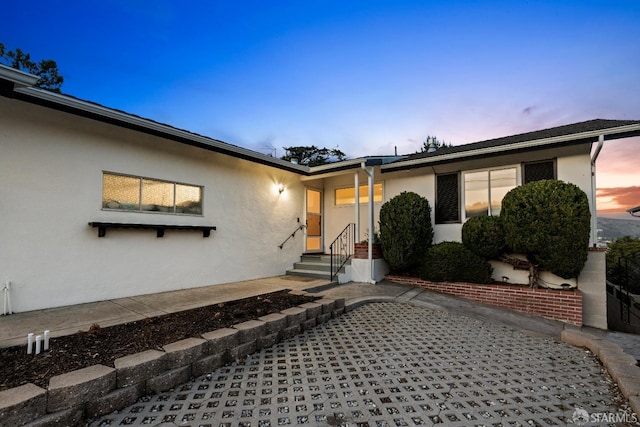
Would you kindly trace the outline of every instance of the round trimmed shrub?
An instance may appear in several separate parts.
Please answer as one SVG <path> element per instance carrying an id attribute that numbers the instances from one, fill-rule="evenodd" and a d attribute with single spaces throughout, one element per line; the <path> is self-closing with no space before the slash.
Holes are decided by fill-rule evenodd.
<path id="1" fill-rule="evenodd" d="M 456 282 L 468 282 L 484 284 L 493 282 L 491 265 L 483 258 L 475 254 L 465 247 L 462 243 L 456 242 L 441 242 L 428 249 L 419 270 L 419 274 L 421 279 L 437 282 L 449 281 Z"/>
<path id="2" fill-rule="evenodd" d="M 493 259 L 497 258 L 506 251 L 506 245 L 501 216 L 475 216 L 468 219 L 464 224 L 462 228 L 462 243 L 470 250 L 474 253 L 486 259 Z"/>
<path id="3" fill-rule="evenodd" d="M 516 253 L 525 253 L 531 262 L 563 278 L 573 278 L 578 276 L 587 259 L 591 224 L 591 217 L 588 199 L 585 193 L 575 185 L 556 180 L 543 180 L 530 183 L 514 188 L 503 198 L 501 214 L 507 246 Z"/>
<path id="4" fill-rule="evenodd" d="M 431 246 L 433 237 L 433 228 L 431 222 L 431 208 L 427 199 L 413 192 L 402 192 L 385 203 L 381 206 L 379 217 L 379 239 L 382 246 L 383 256 L 393 273 L 409 273 L 415 270 L 427 249 Z"/>

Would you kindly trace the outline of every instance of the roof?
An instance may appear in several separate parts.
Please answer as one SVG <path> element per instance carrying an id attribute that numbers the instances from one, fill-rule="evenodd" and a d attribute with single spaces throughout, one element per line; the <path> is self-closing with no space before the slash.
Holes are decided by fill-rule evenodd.
<path id="1" fill-rule="evenodd" d="M 635 207 L 627 210 L 628 214 L 629 213 L 633 216 L 638 216 L 640 215 L 636 215 L 640 213 L 640 206 L 637 206 Z"/>
<path id="2" fill-rule="evenodd" d="M 387 172 L 445 163 L 476 157 L 484 157 L 503 154 L 510 152 L 529 151 L 557 146 L 563 146 L 596 142 L 601 135 L 607 140 L 635 136 L 640 136 L 640 120 L 621 120 L 596 119 L 587 121 L 530 132 L 451 147 L 444 147 L 432 152 L 426 152 L 410 155 L 389 165 L 383 166 L 383 171 Z"/>
<path id="3" fill-rule="evenodd" d="M 598 119 L 500 138 L 451 147 L 442 148 L 434 152 L 420 153 L 408 156 L 377 156 L 352 159 L 326 165 L 311 167 L 296 164 L 248 149 L 132 114 L 68 95 L 56 93 L 34 87 L 37 77 L 0 64 L 0 96 L 6 96 L 30 103 L 157 136 L 210 151 L 216 152 L 306 176 L 318 176 L 358 168 L 362 165 L 379 165 L 383 172 L 410 169 L 466 159 L 502 154 L 508 152 L 527 151 L 555 146 L 592 142 L 602 135 L 606 140 L 640 135 L 640 120 L 612 120 Z"/>

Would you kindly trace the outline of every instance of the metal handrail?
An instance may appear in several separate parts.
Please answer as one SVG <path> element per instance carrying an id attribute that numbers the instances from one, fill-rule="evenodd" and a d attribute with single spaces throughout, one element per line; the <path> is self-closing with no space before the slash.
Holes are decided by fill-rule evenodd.
<path id="1" fill-rule="evenodd" d="M 300 230 L 302 230 L 307 227 L 306 226 L 305 224 L 301 224 L 278 246 L 281 250 L 282 249 L 285 243 L 290 239 L 294 237 L 296 233 Z"/>
<path id="2" fill-rule="evenodd" d="M 330 280 L 333 280 L 340 270 L 353 255 L 354 251 L 355 235 L 356 230 L 355 223 L 350 223 L 345 228 L 331 244 L 330 247 L 330 255 L 331 267 Z"/>

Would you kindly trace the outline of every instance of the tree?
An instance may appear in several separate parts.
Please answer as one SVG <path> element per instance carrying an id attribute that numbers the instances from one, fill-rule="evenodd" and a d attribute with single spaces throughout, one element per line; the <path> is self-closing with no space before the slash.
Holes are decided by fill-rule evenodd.
<path id="1" fill-rule="evenodd" d="M 573 184 L 555 180 L 542 180 L 529 183 L 513 189 L 503 198 L 501 214 L 507 246 L 515 253 L 526 254 L 528 259 L 534 266 L 539 266 L 565 279 L 577 277 L 587 261 L 591 221 L 588 198 L 582 190 Z"/>
<path id="2" fill-rule="evenodd" d="M 346 159 L 346 155 L 338 149 L 319 148 L 314 145 L 312 146 L 301 146 L 283 147 L 286 153 L 281 159 L 289 161 L 296 160 L 298 164 L 309 166 L 316 166 L 341 161 Z"/>
<path id="3" fill-rule="evenodd" d="M 449 147 L 453 146 L 445 141 L 441 141 L 435 136 L 427 136 L 423 143 L 423 144 L 420 148 L 420 152 L 430 152 L 435 151 L 441 148 Z"/>
<path id="4" fill-rule="evenodd" d="M 13 51 L 5 48 L 4 44 L 0 43 L 0 63 L 8 66 L 40 77 L 35 86 L 54 92 L 61 93 L 60 89 L 63 83 L 63 78 L 59 73 L 56 61 L 47 59 L 36 62 L 32 61 L 29 53 L 25 53 L 21 49 L 17 48 Z"/>

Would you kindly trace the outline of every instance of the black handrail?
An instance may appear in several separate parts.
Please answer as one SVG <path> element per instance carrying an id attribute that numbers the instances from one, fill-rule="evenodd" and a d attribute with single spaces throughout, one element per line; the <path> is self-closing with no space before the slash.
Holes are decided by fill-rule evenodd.
<path id="1" fill-rule="evenodd" d="M 290 239 L 294 237 L 296 233 L 300 230 L 302 230 L 307 226 L 303 224 L 301 224 L 278 246 L 281 250 L 282 249 L 285 243 Z"/>
<path id="2" fill-rule="evenodd" d="M 356 228 L 354 223 L 350 223 L 345 228 L 331 244 L 330 247 L 330 255 L 331 267 L 330 280 L 333 280 L 340 270 L 353 255 L 354 251 L 355 236 Z"/>

